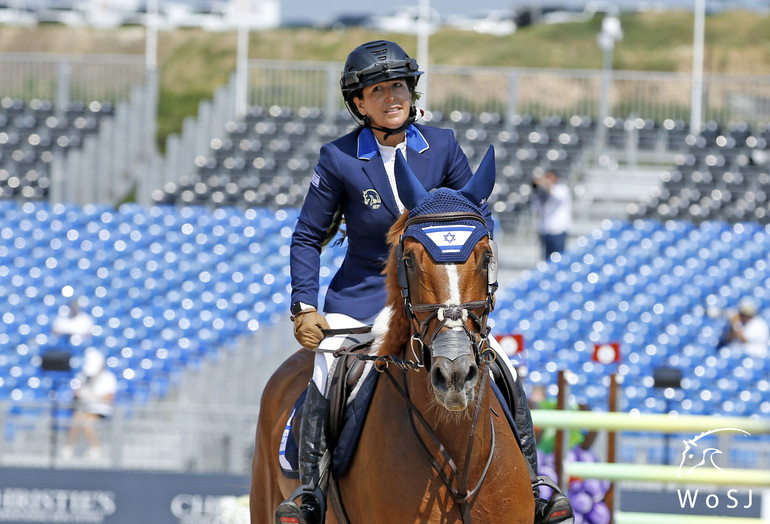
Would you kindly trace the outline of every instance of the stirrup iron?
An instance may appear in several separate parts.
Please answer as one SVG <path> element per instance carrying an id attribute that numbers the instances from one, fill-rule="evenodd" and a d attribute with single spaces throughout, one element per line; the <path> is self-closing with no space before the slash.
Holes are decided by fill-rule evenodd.
<path id="1" fill-rule="evenodd" d="M 316 486 L 313 490 L 312 486 L 301 485 L 291 494 L 289 498 L 281 503 L 276 510 L 275 515 L 275 524 L 324 524 L 326 511 L 325 499 L 324 494 L 320 486 Z M 306 511 L 314 513 L 318 512 L 318 516 L 317 520 L 307 520 Z M 300 507 L 295 501 L 298 497 L 302 497 L 302 502 Z M 310 498 L 313 502 L 308 502 Z M 302 507 L 306 507 L 304 512 Z"/>
<path id="2" fill-rule="evenodd" d="M 571 503 L 566 495 L 565 496 L 559 486 L 548 477 L 541 475 L 537 477 L 537 482 L 532 486 L 534 491 L 538 487 L 544 485 L 550 487 L 554 492 L 550 500 L 541 499 L 536 493 L 535 499 L 536 505 L 535 524 L 551 524 L 574 521 L 574 514 Z"/>

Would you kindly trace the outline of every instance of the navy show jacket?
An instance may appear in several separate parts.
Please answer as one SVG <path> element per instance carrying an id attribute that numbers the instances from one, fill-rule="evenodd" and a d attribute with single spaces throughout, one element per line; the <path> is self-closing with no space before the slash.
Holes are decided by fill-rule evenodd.
<path id="1" fill-rule="evenodd" d="M 352 132 L 323 146 L 291 240 L 290 261 L 292 292 L 291 303 L 301 302 L 318 307 L 320 257 L 322 243 L 337 211 L 342 210 L 348 245 L 346 254 L 326 293 L 324 313 L 342 313 L 360 320 L 370 317 L 384 307 L 386 299 L 383 270 L 389 254 L 386 238 L 388 230 L 400 215 L 373 132 L 368 128 L 358 128 Z M 455 138 L 452 130 L 412 123 L 406 131 L 407 163 L 428 192 L 438 187 L 462 188 L 472 175 L 468 160 Z M 488 230 L 493 232 L 493 222 L 486 203 L 483 208 Z"/>

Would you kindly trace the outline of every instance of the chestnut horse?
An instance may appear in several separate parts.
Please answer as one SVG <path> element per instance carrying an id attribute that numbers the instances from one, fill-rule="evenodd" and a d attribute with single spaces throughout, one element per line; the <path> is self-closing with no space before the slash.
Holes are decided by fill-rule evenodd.
<path id="1" fill-rule="evenodd" d="M 376 338 L 371 352 L 381 357 L 376 366 L 385 376 L 380 376 L 355 454 L 345 474 L 337 480 L 347 519 L 336 514 L 328 503 L 326 523 L 528 523 L 534 522 L 534 502 L 528 469 L 513 432 L 490 385 L 488 363 L 495 355 L 487 346 L 487 317 L 492 308 L 496 276 L 495 250 L 480 212 L 480 204 L 488 197 L 494 184 L 494 155 L 491 147 L 476 173 L 462 190 L 439 189 L 427 194 L 399 153 L 395 164 L 399 195 L 408 209 L 388 232 L 391 252 L 385 269 L 388 303 L 383 316 L 385 329 L 375 323 Z M 278 459 L 279 442 L 295 401 L 306 387 L 312 374 L 313 352 L 301 348 L 281 365 L 264 388 L 257 429 L 250 496 L 251 524 L 271 524 L 276 506 L 293 492 L 299 483 L 282 475 Z M 471 231 L 459 254 L 441 243 L 431 245 L 430 227 L 440 229 L 443 235 Z M 450 258 L 460 261 L 444 262 L 444 249 Z M 467 203 L 455 208 L 454 202 Z"/>

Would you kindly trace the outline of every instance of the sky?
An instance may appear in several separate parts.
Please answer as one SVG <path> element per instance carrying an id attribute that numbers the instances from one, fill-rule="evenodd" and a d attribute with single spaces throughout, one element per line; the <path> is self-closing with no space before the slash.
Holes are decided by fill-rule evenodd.
<path id="1" fill-rule="evenodd" d="M 310 20 L 328 20 L 336 18 L 343 14 L 369 14 L 377 12 L 383 12 L 399 6 L 419 6 L 418 0 L 395 1 L 390 3 L 375 2 L 367 2 L 360 0 L 334 0 L 330 1 L 316 0 L 281 0 L 281 15 L 283 21 Z M 479 10 L 492 9 L 509 9 L 514 4 L 506 0 L 431 0 L 430 7 L 438 10 L 442 16 L 458 14 L 470 14 Z"/>
<path id="2" fill-rule="evenodd" d="M 418 6 L 420 0 L 393 0 L 387 3 L 379 2 L 368 2 L 364 0 L 280 0 L 282 21 L 327 21 L 335 19 L 344 14 L 371 14 L 377 12 L 383 13 L 397 6 Z M 436 9 L 444 17 L 451 15 L 469 15 L 481 10 L 498 9 L 510 9 L 515 6 L 568 6 L 572 8 L 582 8 L 591 0 L 429 0 L 430 7 Z M 634 6 L 649 5 L 677 6 L 681 8 L 692 8 L 694 0 L 595 0 L 591 3 L 613 3 L 622 9 Z M 766 12 L 768 8 L 766 0 L 705 0 L 708 9 L 743 8 L 755 9 Z"/>

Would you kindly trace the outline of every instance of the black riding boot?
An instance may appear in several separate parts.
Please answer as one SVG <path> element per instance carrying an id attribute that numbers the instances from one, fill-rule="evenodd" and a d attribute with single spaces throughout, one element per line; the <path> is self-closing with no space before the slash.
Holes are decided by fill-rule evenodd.
<path id="1" fill-rule="evenodd" d="M 326 508 L 323 490 L 319 484 L 321 471 L 320 473 L 319 463 L 327 448 L 326 439 L 326 426 L 329 415 L 329 402 L 319 390 L 315 383 L 311 379 L 303 406 L 298 455 L 299 465 L 299 475 L 301 486 L 294 491 L 288 500 L 283 501 L 276 510 L 275 519 L 276 524 L 324 524 Z M 295 499 L 301 495 L 301 507 L 296 504 Z"/>
<path id="2" fill-rule="evenodd" d="M 550 479 L 544 476 L 538 476 L 538 470 L 537 447 L 533 423 L 524 390 L 520 380 L 515 380 L 515 399 L 516 405 L 513 411 L 514 421 L 518 430 L 521 443 L 522 452 L 533 474 L 537 481 L 533 483 L 532 488 L 535 501 L 535 524 L 547 524 L 563 522 L 574 517 L 571 503 L 558 486 Z M 546 485 L 552 488 L 554 492 L 550 500 L 540 498 L 539 485 Z"/>

